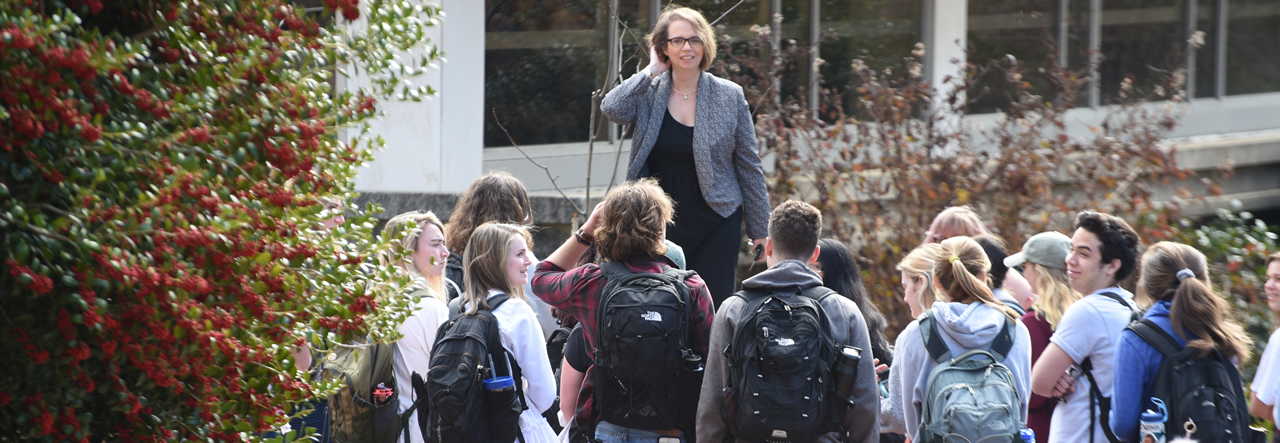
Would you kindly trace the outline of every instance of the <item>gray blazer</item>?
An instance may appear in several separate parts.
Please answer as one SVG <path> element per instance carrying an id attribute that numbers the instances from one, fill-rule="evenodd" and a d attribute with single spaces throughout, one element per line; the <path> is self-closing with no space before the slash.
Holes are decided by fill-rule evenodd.
<path id="1" fill-rule="evenodd" d="M 743 206 L 747 236 L 754 239 L 766 237 L 770 208 L 753 124 L 747 103 L 739 85 L 703 72 L 698 81 L 693 145 L 696 170 L 701 191 L 707 203 L 715 212 L 724 217 L 731 215 L 739 206 Z M 642 70 L 608 93 L 601 103 L 601 110 L 611 121 L 625 125 L 635 125 L 627 173 L 628 181 L 647 176 L 647 159 L 656 142 L 670 95 L 670 70 L 653 79 L 648 78 L 648 70 Z"/>

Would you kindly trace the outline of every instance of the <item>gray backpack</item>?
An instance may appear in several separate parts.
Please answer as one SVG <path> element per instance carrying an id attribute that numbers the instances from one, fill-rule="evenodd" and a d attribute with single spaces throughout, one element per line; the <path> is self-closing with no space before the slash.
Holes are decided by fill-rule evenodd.
<path id="1" fill-rule="evenodd" d="M 1021 403 L 1011 371 L 1002 364 L 1012 347 L 1016 324 L 1008 318 L 993 342 L 990 351 L 976 349 L 967 351 L 955 358 L 942 338 L 932 311 L 926 311 L 919 328 L 930 355 L 938 364 L 929 375 L 919 431 L 919 441 L 923 443 L 944 442 L 1011 442 L 1020 441 L 1019 431 L 1025 427 L 1020 415 Z"/>

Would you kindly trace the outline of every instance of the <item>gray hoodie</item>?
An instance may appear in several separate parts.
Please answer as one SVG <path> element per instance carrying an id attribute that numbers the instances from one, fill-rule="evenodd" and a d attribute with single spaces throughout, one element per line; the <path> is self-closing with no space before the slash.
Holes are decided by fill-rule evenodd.
<path id="1" fill-rule="evenodd" d="M 892 409 L 902 410 L 908 437 L 917 442 L 928 377 L 937 364 L 929 355 L 920 332 L 918 320 L 913 320 L 896 339 L 895 346 L 895 356 L 889 382 L 890 401 L 894 404 Z M 1001 312 L 981 302 L 967 303 L 935 302 L 931 307 L 942 337 L 954 356 L 965 350 L 978 349 L 989 350 L 991 343 L 1003 325 L 1005 317 Z M 1030 388 L 1031 360 L 1031 343 L 1029 333 L 1025 325 L 1018 321 L 1012 348 L 1003 364 L 1010 369 L 1022 404 L 1020 418 L 1024 423 L 1027 417 Z M 898 402 L 905 402 L 904 407 L 897 406 Z"/>
<path id="2" fill-rule="evenodd" d="M 850 433 L 849 442 L 876 442 L 879 437 L 879 395 L 870 352 L 870 341 L 865 322 L 855 303 L 843 296 L 830 296 L 821 303 L 832 324 L 834 338 L 838 346 L 848 345 L 860 348 L 864 353 L 859 365 L 857 379 L 852 395 L 854 405 L 843 418 L 844 429 Z M 722 393 L 728 376 L 727 360 L 722 351 L 730 342 L 746 303 L 741 297 L 731 297 L 724 302 L 716 313 L 711 332 L 709 353 L 697 414 L 697 441 L 711 443 L 726 441 L 730 438 L 722 413 L 726 407 Z M 743 282 L 744 288 L 765 288 L 791 289 L 796 287 L 807 288 L 821 285 L 821 278 L 804 263 L 797 260 L 786 260 Z M 836 433 L 831 433 L 818 441 L 829 442 L 840 441 Z"/>

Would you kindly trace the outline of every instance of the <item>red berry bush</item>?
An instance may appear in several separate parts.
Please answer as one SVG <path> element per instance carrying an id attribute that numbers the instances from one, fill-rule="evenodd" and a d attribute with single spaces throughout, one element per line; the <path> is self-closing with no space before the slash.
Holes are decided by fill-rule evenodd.
<path id="1" fill-rule="evenodd" d="M 419 99 L 435 91 L 406 82 L 440 57 L 434 48 L 396 55 L 428 44 L 424 29 L 442 14 L 436 7 L 392 1 L 325 0 L 325 11 L 310 13 L 279 0 L 191 1 L 0 0 L 0 291 L 0 358 L 7 362 L 0 383 L 0 440 L 80 441 L 245 440 L 282 425 L 295 402 L 332 392 L 337 386 L 315 385 L 293 363 L 289 350 L 309 340 L 320 348 L 348 342 L 356 334 L 391 338 L 407 310 L 407 301 L 394 296 L 405 283 L 372 259 L 391 240 L 371 241 L 373 225 L 367 211 L 330 230 L 323 222 L 344 212 L 322 204 L 350 198 L 356 169 L 382 141 L 362 136 L 380 97 Z M 332 91 L 332 76 L 358 74 L 371 85 L 356 91 Z M 359 17 L 368 28 L 333 24 Z"/>

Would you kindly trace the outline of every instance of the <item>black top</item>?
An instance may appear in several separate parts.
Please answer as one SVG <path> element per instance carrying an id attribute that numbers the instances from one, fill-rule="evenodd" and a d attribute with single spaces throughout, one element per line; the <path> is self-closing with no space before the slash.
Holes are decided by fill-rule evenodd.
<path id="1" fill-rule="evenodd" d="M 587 351 L 587 345 L 581 324 L 581 322 L 572 329 L 565 345 L 564 358 L 572 368 L 580 372 L 584 373 L 593 363 Z"/>
<path id="2" fill-rule="evenodd" d="M 696 170 L 693 152 L 693 139 L 694 127 L 681 124 L 668 111 L 664 113 L 663 122 L 653 149 L 647 160 L 650 171 L 666 170 L 671 168 Z"/>
<path id="3" fill-rule="evenodd" d="M 667 239 L 683 247 L 688 256 L 698 249 L 702 242 L 719 223 L 725 219 L 713 210 L 706 202 L 698 179 L 693 148 L 694 127 L 684 125 L 674 119 L 670 112 L 666 111 L 655 145 L 647 161 L 650 175 L 657 178 L 661 187 L 675 202 L 674 224 L 667 229 Z"/>

